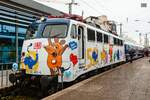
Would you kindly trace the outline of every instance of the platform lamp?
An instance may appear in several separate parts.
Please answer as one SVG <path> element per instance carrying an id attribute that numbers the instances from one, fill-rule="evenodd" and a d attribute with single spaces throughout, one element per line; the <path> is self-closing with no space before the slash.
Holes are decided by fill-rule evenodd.
<path id="1" fill-rule="evenodd" d="M 138 31 L 140 30 L 135 30 L 135 32 L 139 33 L 139 43 L 141 46 L 142 42 L 142 37 L 141 39 L 142 33 Z"/>
<path id="2" fill-rule="evenodd" d="M 142 44 L 142 40 L 141 35 L 143 34 L 139 33 L 139 40 L 140 46 Z"/>

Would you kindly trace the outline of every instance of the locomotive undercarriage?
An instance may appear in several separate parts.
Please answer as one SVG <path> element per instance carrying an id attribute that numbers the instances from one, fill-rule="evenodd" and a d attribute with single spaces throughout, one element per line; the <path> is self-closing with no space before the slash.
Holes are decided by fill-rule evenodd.
<path id="1" fill-rule="evenodd" d="M 27 88 L 33 88 L 39 90 L 41 92 L 42 96 L 53 93 L 57 91 L 63 87 L 63 84 L 58 83 L 58 75 L 49 76 L 47 75 L 33 75 L 27 74 L 26 75 L 25 70 L 20 70 L 22 71 L 19 71 L 15 73 L 10 74 L 9 76 L 9 80 L 13 85 L 14 86 L 15 86 L 21 90 L 21 91 Z"/>

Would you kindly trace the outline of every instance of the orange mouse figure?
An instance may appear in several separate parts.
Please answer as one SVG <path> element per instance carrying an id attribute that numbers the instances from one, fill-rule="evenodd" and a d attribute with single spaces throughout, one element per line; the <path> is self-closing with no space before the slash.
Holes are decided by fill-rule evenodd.
<path id="1" fill-rule="evenodd" d="M 55 75 L 54 71 L 55 71 L 56 68 L 58 73 L 59 73 L 59 69 L 61 68 L 62 62 L 62 55 L 64 51 L 65 51 L 68 46 L 68 45 L 64 43 L 67 41 L 63 40 L 59 41 L 59 39 L 58 38 L 54 38 L 54 42 L 53 44 L 49 38 L 48 41 L 49 45 L 48 45 L 45 47 L 44 47 L 46 50 L 48 54 L 47 63 L 48 66 L 50 70 L 51 74 L 51 75 Z"/>

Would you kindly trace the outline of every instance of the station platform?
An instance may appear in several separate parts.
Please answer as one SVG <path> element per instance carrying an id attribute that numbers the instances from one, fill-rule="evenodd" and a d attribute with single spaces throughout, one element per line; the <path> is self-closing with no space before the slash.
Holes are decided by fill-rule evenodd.
<path id="1" fill-rule="evenodd" d="M 150 63 L 148 60 L 148 58 L 144 57 L 146 58 L 143 58 L 133 61 L 133 63 L 127 63 L 119 66 L 113 69 L 109 70 L 105 72 L 92 77 L 76 84 L 70 87 L 56 93 L 43 99 L 44 100 L 150 100 Z"/>

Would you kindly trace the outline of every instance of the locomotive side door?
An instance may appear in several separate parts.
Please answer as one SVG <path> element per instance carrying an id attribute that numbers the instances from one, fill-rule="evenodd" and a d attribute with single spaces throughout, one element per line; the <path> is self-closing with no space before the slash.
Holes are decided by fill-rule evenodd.
<path id="1" fill-rule="evenodd" d="M 79 46 L 78 44 L 79 50 L 78 49 L 79 53 L 78 52 L 79 56 L 79 66 L 84 66 L 85 64 L 85 42 L 84 33 L 85 31 L 83 26 L 78 26 L 78 42 Z"/>

